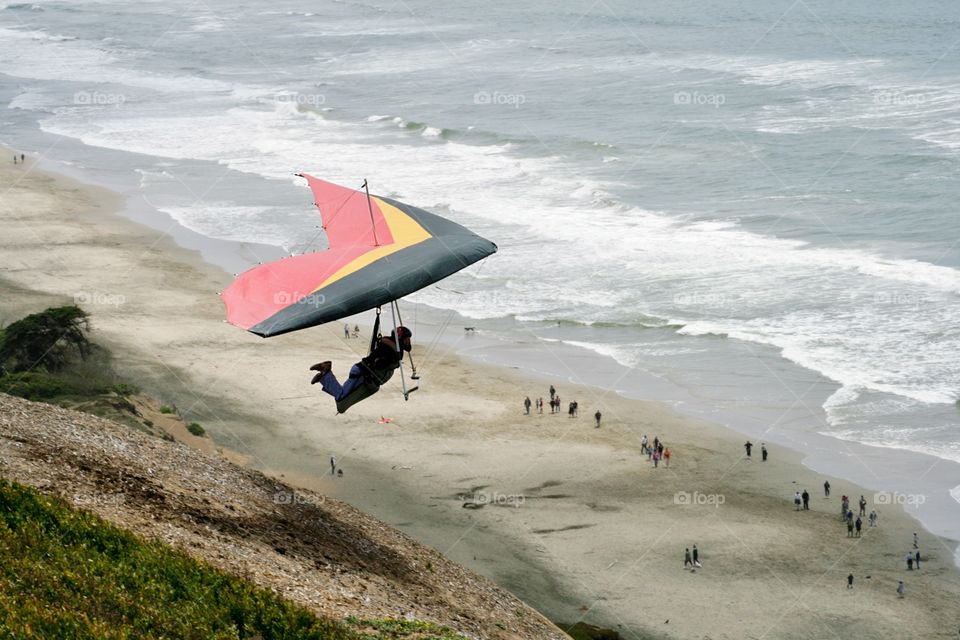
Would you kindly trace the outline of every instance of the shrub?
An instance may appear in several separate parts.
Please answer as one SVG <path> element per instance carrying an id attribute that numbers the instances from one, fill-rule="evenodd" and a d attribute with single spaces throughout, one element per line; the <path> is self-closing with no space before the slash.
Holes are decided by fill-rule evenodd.
<path id="1" fill-rule="evenodd" d="M 267 590 L 221 571 L 157 541 L 147 541 L 54 498 L 41 495 L 37 491 L 0 479 L 0 636 L 28 640 L 152 638 L 207 638 L 219 640 L 258 637 L 268 640 L 286 638 L 293 640 L 357 640 L 357 636 L 335 621 L 323 619 Z"/>
<path id="2" fill-rule="evenodd" d="M 86 312 L 74 305 L 48 309 L 42 312 L 30 315 L 9 325 L 4 331 L 3 340 L 0 346 L 0 363 L 15 372 L 32 370 L 38 368 L 53 372 L 61 369 L 69 360 L 71 355 L 77 353 L 82 360 L 89 352 L 90 344 L 84 333 L 88 326 L 88 317 Z"/>
<path id="3" fill-rule="evenodd" d="M 140 388 L 135 385 L 126 383 L 116 383 L 111 386 L 110 390 L 116 394 L 122 396 L 134 395 L 140 392 Z"/>
<path id="4" fill-rule="evenodd" d="M 73 394 L 78 391 L 67 382 L 43 372 L 19 372 L 0 377 L 0 391 L 16 396 L 35 401 L 51 399 L 60 396 Z"/>
<path id="5" fill-rule="evenodd" d="M 205 430 L 203 428 L 200 424 L 196 422 L 191 422 L 187 428 L 189 432 L 195 436 L 201 437 L 205 434 Z"/>
<path id="6" fill-rule="evenodd" d="M 175 410 L 171 407 L 166 405 L 162 405 L 160 408 L 160 412 L 163 414 L 173 414 Z"/>

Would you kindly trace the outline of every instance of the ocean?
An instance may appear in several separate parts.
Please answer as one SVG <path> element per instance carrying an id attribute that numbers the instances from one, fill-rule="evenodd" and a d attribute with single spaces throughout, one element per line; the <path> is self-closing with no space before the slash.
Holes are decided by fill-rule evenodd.
<path id="1" fill-rule="evenodd" d="M 479 357 L 653 399 L 808 453 L 807 463 L 882 490 L 924 493 L 920 517 L 933 529 L 960 539 L 960 250 L 959 182 L 960 154 L 960 5 L 949 1 L 745 2 L 710 5 L 681 2 L 372 2 L 287 0 L 222 2 L 71 1 L 5 4 L 0 11 L 0 141 L 117 188 L 159 229 L 188 232 L 239 247 L 223 264 L 234 271 L 289 253 L 323 249 L 324 239 L 299 171 L 353 187 L 369 179 L 371 190 L 448 216 L 499 244 L 500 253 L 410 298 L 425 317 L 455 333 L 476 325 L 490 350 L 464 349 Z M 864 463 L 864 446 L 887 452 L 882 462 Z"/>

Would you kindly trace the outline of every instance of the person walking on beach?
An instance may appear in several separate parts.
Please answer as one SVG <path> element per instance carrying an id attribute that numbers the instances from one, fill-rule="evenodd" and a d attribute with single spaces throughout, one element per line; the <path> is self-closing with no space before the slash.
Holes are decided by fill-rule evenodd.
<path id="1" fill-rule="evenodd" d="M 805 488 L 801 495 L 803 504 L 803 510 L 809 510 L 809 503 L 810 495 Z"/>
<path id="2" fill-rule="evenodd" d="M 600 426 L 602 415 L 601 411 L 598 409 L 594 415 L 596 423 L 596 428 L 599 428 Z"/>
<path id="3" fill-rule="evenodd" d="M 841 519 L 845 519 L 847 512 L 849 509 L 849 502 L 848 498 L 844 494 L 841 501 Z"/>
<path id="4" fill-rule="evenodd" d="M 846 515 L 846 519 L 848 523 L 852 523 L 853 521 L 854 514 L 853 514 L 852 510 L 848 510 L 847 514 Z"/>
<path id="5" fill-rule="evenodd" d="M 855 521 L 856 537 L 861 537 L 861 533 L 862 525 L 863 524 L 862 519 L 858 516 L 856 520 Z"/>
<path id="6" fill-rule="evenodd" d="M 530 415 L 530 410 L 532 403 L 528 395 L 524 400 L 523 403 L 525 411 L 525 415 Z"/>
<path id="7" fill-rule="evenodd" d="M 14 164 L 17 165 L 18 163 L 18 158 L 17 154 L 14 154 Z"/>
<path id="8" fill-rule="evenodd" d="M 913 534 L 913 548 L 916 549 L 918 548 L 918 535 L 915 531 Z"/>
<path id="9" fill-rule="evenodd" d="M 766 447 L 765 443 L 761 442 L 761 449 L 762 461 L 767 461 L 768 455 L 768 451 Z"/>
<path id="10" fill-rule="evenodd" d="M 854 577 L 852 573 L 847 576 L 847 588 L 852 590 L 853 586 Z"/>
<path id="11" fill-rule="evenodd" d="M 693 566 L 698 568 L 701 567 L 701 563 L 699 561 L 699 554 L 698 549 L 696 544 L 693 545 L 692 556 Z"/>
<path id="12" fill-rule="evenodd" d="M 556 392 L 555 387 L 551 384 L 549 388 L 549 391 L 550 399 L 553 400 L 556 394 Z"/>
<path id="13" fill-rule="evenodd" d="M 848 521 L 847 524 L 847 533 L 848 531 L 847 537 L 853 537 L 854 533 L 854 526 L 852 521 Z"/>
<path id="14" fill-rule="evenodd" d="M 331 475 L 335 475 L 336 469 L 336 458 L 332 456 L 331 457 L 330 459 Z"/>
<path id="15" fill-rule="evenodd" d="M 801 494 L 798 490 L 795 494 L 794 498 L 795 510 L 799 511 L 801 509 L 801 505 L 802 499 Z"/>
<path id="16" fill-rule="evenodd" d="M 665 462 L 665 466 L 668 467 L 670 462 L 671 454 L 669 448 L 665 448 L 663 452 L 663 458 Z M 696 549 L 696 547 L 693 548 Z"/>
<path id="17" fill-rule="evenodd" d="M 641 454 L 643 454 L 647 452 L 648 439 L 646 434 L 645 433 L 642 437 L 641 442 Z"/>
<path id="18" fill-rule="evenodd" d="M 859 502 L 859 516 L 863 516 L 866 515 L 866 508 L 867 502 L 864 496 L 861 494 Z"/>
<path id="19" fill-rule="evenodd" d="M 913 570 L 913 566 L 914 562 L 913 554 L 912 552 L 908 552 L 906 559 L 907 567 L 908 570 Z"/>
<path id="20" fill-rule="evenodd" d="M 543 408 L 544 402 L 542 398 L 543 397 L 539 397 L 536 403 L 538 414 L 541 415 L 543 414 Z"/>
<path id="21" fill-rule="evenodd" d="M 905 589 L 904 582 L 899 580 L 898 585 L 898 586 L 896 590 L 897 593 L 899 598 L 903 598 L 905 595 Z"/>
<path id="22" fill-rule="evenodd" d="M 685 550 L 684 567 L 685 570 L 689 566 L 693 569 L 693 562 L 691 556 L 690 548 L 686 548 Z"/>
<path id="23" fill-rule="evenodd" d="M 746 457 L 749 458 L 751 457 L 751 453 L 753 445 L 749 440 L 744 444 L 744 446 L 746 453 Z"/>
<path id="24" fill-rule="evenodd" d="M 871 511 L 868 517 L 869 522 L 871 527 L 877 526 L 878 515 L 875 509 Z"/>
<path id="25" fill-rule="evenodd" d="M 569 418 L 573 418 L 575 413 L 575 409 L 574 402 L 570 402 L 568 405 L 568 416 Z"/>
<path id="26" fill-rule="evenodd" d="M 917 571 L 918 570 L 920 570 L 921 557 L 920 552 L 921 551 L 917 550 L 914 555 L 915 563 Z"/>
<path id="27" fill-rule="evenodd" d="M 657 468 L 661 455 L 659 451 L 654 451 L 652 455 L 652 459 L 654 464 L 654 467 Z"/>
<path id="28" fill-rule="evenodd" d="M 830 485 L 829 481 L 825 481 L 824 484 L 824 490 L 825 498 L 829 498 L 830 494 Z"/>

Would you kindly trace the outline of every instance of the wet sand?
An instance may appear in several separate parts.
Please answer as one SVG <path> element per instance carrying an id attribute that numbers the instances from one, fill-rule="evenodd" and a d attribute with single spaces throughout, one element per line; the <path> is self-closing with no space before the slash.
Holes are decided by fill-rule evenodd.
<path id="1" fill-rule="evenodd" d="M 396 377 L 379 395 L 337 417 L 331 399 L 309 384 L 311 363 L 329 358 L 342 376 L 366 347 L 366 339 L 344 340 L 341 323 L 264 340 L 226 324 L 218 294 L 232 277 L 174 244 L 165 233 L 140 226 L 117 215 L 123 200 L 113 194 L 13 164 L 1 167 L 3 233 L 0 237 L 0 320 L 6 322 L 53 304 L 78 302 L 91 313 L 94 339 L 111 347 L 121 373 L 205 428 L 217 444 L 249 457 L 251 466 L 337 497 L 392 524 L 475 571 L 493 578 L 553 619 L 572 622 L 581 618 L 620 629 L 626 637 L 726 638 L 955 637 L 960 619 L 960 580 L 952 561 L 955 545 L 926 533 L 898 507 L 881 506 L 880 525 L 851 540 L 839 518 L 839 495 L 874 494 L 832 477 L 832 498 L 823 498 L 823 477 L 800 465 L 800 455 L 773 445 L 769 462 L 744 458 L 743 438 L 719 426 L 677 415 L 659 403 L 629 400 L 591 387 L 558 385 L 562 401 L 578 400 L 581 415 L 523 415 L 522 397 L 546 397 L 549 381 L 460 358 L 440 342 L 416 347 L 424 386 L 404 403 Z M 673 454 L 670 466 L 655 469 L 639 451 L 643 434 L 662 437 Z M 913 531 L 920 531 L 923 570 L 905 571 Z M 683 569 L 684 547 L 699 547 L 703 566 L 695 572 Z M 812 494 L 811 511 L 793 511 L 793 492 L 806 489 Z M 336 456 L 345 476 L 329 476 L 329 456 Z M 896 598 L 896 581 L 906 581 L 907 598 Z M 594 429 L 592 414 L 600 407 L 603 426 Z M 854 590 L 845 588 L 848 573 L 855 574 Z"/>

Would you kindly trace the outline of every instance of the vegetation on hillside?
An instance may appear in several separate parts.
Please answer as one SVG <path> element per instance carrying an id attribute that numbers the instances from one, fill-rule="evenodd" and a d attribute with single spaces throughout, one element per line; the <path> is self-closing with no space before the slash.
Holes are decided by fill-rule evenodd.
<path id="1" fill-rule="evenodd" d="M 233 639 L 245 638 L 357 640 L 357 635 L 340 623 L 320 618 L 266 590 L 218 570 L 158 542 L 145 541 L 94 516 L 30 489 L 0 479 L 0 637 L 57 639 L 184 638 Z"/>

